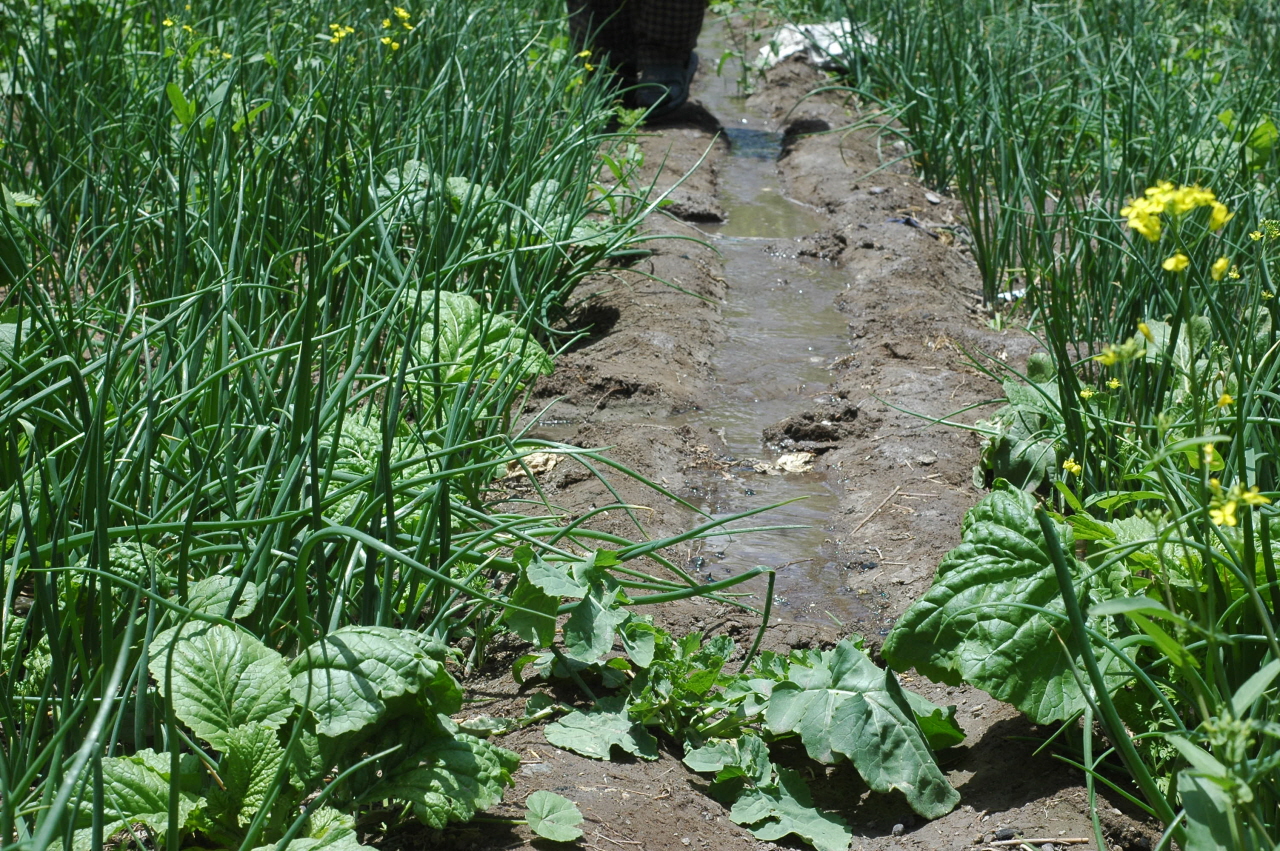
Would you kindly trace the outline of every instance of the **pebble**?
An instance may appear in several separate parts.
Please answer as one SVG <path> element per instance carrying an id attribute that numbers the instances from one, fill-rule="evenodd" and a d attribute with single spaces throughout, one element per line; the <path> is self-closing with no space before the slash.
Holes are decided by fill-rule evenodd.
<path id="1" fill-rule="evenodd" d="M 885 193 L 890 190 L 888 188 L 880 186 L 871 187 L 868 191 L 870 195 L 880 195 Z"/>
<path id="2" fill-rule="evenodd" d="M 938 195 L 932 192 L 925 192 L 925 199 L 931 204 L 936 205 L 942 203 L 942 198 Z"/>
<path id="3" fill-rule="evenodd" d="M 1045 843 L 1040 846 L 1040 851 L 1055 851 L 1055 846 L 1051 843 Z"/>
<path id="4" fill-rule="evenodd" d="M 903 824 L 899 823 L 893 826 L 891 832 L 892 836 L 901 836 L 905 832 L 905 828 Z"/>
<path id="5" fill-rule="evenodd" d="M 995 840 L 1000 841 L 1004 841 L 1016 838 L 1017 832 L 1015 829 L 1009 828 L 1002 828 L 995 831 L 993 835 Z"/>
<path id="6" fill-rule="evenodd" d="M 681 843 L 686 846 L 688 846 L 691 844 L 691 840 L 688 836 L 681 838 Z"/>

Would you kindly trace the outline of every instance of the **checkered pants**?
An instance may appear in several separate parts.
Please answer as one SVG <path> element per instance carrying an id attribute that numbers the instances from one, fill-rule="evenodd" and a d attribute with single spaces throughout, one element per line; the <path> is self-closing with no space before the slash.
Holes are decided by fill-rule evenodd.
<path id="1" fill-rule="evenodd" d="M 707 0 L 567 0 L 571 33 L 575 43 L 608 55 L 610 63 L 620 69 L 630 69 L 637 65 L 674 63 L 683 64 L 695 46 L 707 5 Z"/>

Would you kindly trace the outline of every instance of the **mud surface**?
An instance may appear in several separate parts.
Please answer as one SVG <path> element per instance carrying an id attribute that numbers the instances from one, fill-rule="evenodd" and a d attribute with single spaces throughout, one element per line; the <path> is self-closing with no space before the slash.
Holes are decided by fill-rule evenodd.
<path id="1" fill-rule="evenodd" d="M 674 548 L 668 556 L 707 581 L 763 563 L 779 570 L 766 647 L 828 646 L 856 632 L 876 651 L 896 617 L 927 588 L 940 557 L 958 542 L 961 517 L 983 494 L 971 483 L 980 443 L 972 434 L 926 423 L 999 395 L 961 352 L 1018 363 L 1035 349 L 1026 334 L 991 331 L 979 307 L 979 277 L 965 244 L 958 205 L 919 186 L 888 137 L 868 130 L 840 132 L 860 117 L 853 105 L 834 97 L 802 99 L 824 76 L 798 60 L 773 68 L 748 100 L 736 96 L 736 77 L 705 60 L 690 104 L 643 139 L 648 173 L 676 202 L 650 220 L 652 256 L 590 280 L 572 321 L 591 332 L 535 390 L 525 420 L 534 435 L 599 449 L 715 517 L 803 497 L 762 517 L 762 522 L 795 528 L 706 540 Z M 871 795 L 848 765 L 828 770 L 826 782 L 812 783 L 821 805 L 843 814 L 855 831 L 853 849 L 983 849 L 1004 828 L 1026 837 L 1092 837 L 1081 775 L 1036 745 L 1049 734 L 979 691 L 942 687 L 907 674 L 903 683 L 939 704 L 956 704 L 968 740 L 939 757 L 963 803 L 945 818 L 925 823 L 895 796 Z M 493 815 L 522 818 L 524 798 L 537 789 L 551 789 L 577 802 L 585 817 L 583 846 L 595 849 L 774 848 L 729 821 L 727 809 L 703 793 L 707 781 L 683 768 L 677 743 L 665 742 L 658 762 L 596 762 L 550 747 L 536 725 L 498 740 L 524 757 L 515 788 Z M 611 476 L 616 497 L 580 465 L 564 460 L 538 477 L 540 486 L 566 513 L 580 514 L 621 501 L 651 510 L 602 513 L 595 525 L 631 537 L 675 534 L 701 519 L 632 479 Z M 476 714 L 517 716 L 540 684 L 516 690 L 509 666 L 525 649 L 501 648 L 469 684 Z M 381 847 L 544 848 L 524 827 L 477 823 L 441 834 L 386 837 Z M 701 601 L 670 604 L 653 613 L 660 624 L 677 631 L 727 632 L 748 641 L 756 624 L 741 610 Z M 1107 805 L 1103 822 L 1115 847 L 1148 848 L 1149 834 Z M 724 26 L 703 35 L 702 56 L 718 56 Z M 557 699 L 581 702 L 584 696 L 566 692 Z"/>

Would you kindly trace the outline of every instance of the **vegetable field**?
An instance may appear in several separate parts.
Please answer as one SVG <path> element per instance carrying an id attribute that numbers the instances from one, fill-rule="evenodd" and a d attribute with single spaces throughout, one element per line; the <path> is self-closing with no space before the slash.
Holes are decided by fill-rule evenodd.
<path id="1" fill-rule="evenodd" d="M 1280 518 L 1279 95 L 1280 23 L 1270 2 L 780 0 L 712 5 L 730 47 L 705 60 L 693 100 L 716 74 L 758 94 L 730 119 L 693 104 L 664 125 L 622 108 L 595 55 L 570 44 L 560 0 L 427 0 L 414 7 L 217 1 L 49 0 L 0 8 L 0 559 L 0 848 L 378 848 L 398 829 L 451 848 L 465 824 L 501 825 L 516 842 L 612 843 L 581 782 L 525 786 L 544 751 L 681 770 L 721 844 L 780 841 L 839 851 L 872 841 L 865 806 L 891 811 L 880 849 L 910 826 L 971 812 L 975 784 L 956 781 L 976 743 L 951 694 L 984 694 L 1030 726 L 1084 789 L 1085 848 L 1115 844 L 1101 814 L 1119 802 L 1163 847 L 1273 849 L 1280 840 Z M 771 256 L 816 258 L 858 280 L 904 253 L 977 285 L 981 313 L 930 330 L 927 354 L 900 339 L 907 311 L 885 344 L 892 360 L 929 362 L 938 386 L 893 381 L 872 370 L 848 284 L 821 395 L 760 438 L 759 459 L 734 457 L 714 419 L 712 347 L 741 281 L 717 277 L 715 262 L 759 246 L 693 227 L 724 219 L 709 172 L 731 185 L 730 155 L 744 140 L 718 125 L 757 122 L 770 104 L 782 192 L 833 226 L 807 243 L 770 242 Z M 847 491 L 886 433 L 892 410 L 917 417 L 887 497 L 830 510 L 823 549 L 738 565 L 724 556 L 770 518 L 742 498 L 772 477 Z M 910 597 L 852 621 L 793 608 L 794 569 L 827 553 L 849 594 L 868 594 L 854 565 L 895 565 Z M 752 66 L 774 31 L 763 22 L 844 21 L 823 73 Z M 969 512 L 923 519 L 899 501 L 945 483 Z M 914 574 L 921 555 L 902 528 L 946 545 Z M 607 347 L 646 308 L 641 342 Z M 913 299 L 891 284 L 875 291 L 885 303 Z M 803 182 L 817 150 L 827 178 Z M 824 118 L 794 118 L 810 97 Z"/>

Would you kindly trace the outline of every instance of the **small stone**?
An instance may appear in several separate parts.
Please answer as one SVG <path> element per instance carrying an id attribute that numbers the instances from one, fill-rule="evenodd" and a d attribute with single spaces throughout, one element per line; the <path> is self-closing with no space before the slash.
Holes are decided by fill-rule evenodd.
<path id="1" fill-rule="evenodd" d="M 936 205 L 942 203 L 942 198 L 935 193 L 931 192 L 925 192 L 925 199 L 931 204 Z"/>
<path id="2" fill-rule="evenodd" d="M 1055 846 L 1051 843 L 1045 843 L 1040 846 L 1040 851 L 1056 851 Z"/>
<path id="3" fill-rule="evenodd" d="M 985 836 L 981 834 L 977 834 L 974 839 L 973 844 L 977 845 L 981 845 L 985 843 Z"/>
<path id="4" fill-rule="evenodd" d="M 880 186 L 875 186 L 868 189 L 869 194 L 874 195 L 880 195 L 885 193 L 889 191 L 888 188 Z"/>
<path id="5" fill-rule="evenodd" d="M 900 836 L 905 832 L 905 828 L 902 823 L 898 823 L 893 826 L 891 830 L 891 834 L 896 837 L 896 836 Z"/>
<path id="6" fill-rule="evenodd" d="M 691 845 L 691 838 L 686 836 L 681 839 L 681 843 L 686 846 Z"/>
<path id="7" fill-rule="evenodd" d="M 915 459 L 916 463 L 922 466 L 930 466 L 937 462 L 938 456 L 932 453 L 918 455 Z"/>
<path id="8" fill-rule="evenodd" d="M 993 835 L 996 841 L 1006 841 L 1016 838 L 1017 831 L 1011 828 L 1002 828 L 995 831 Z"/>

